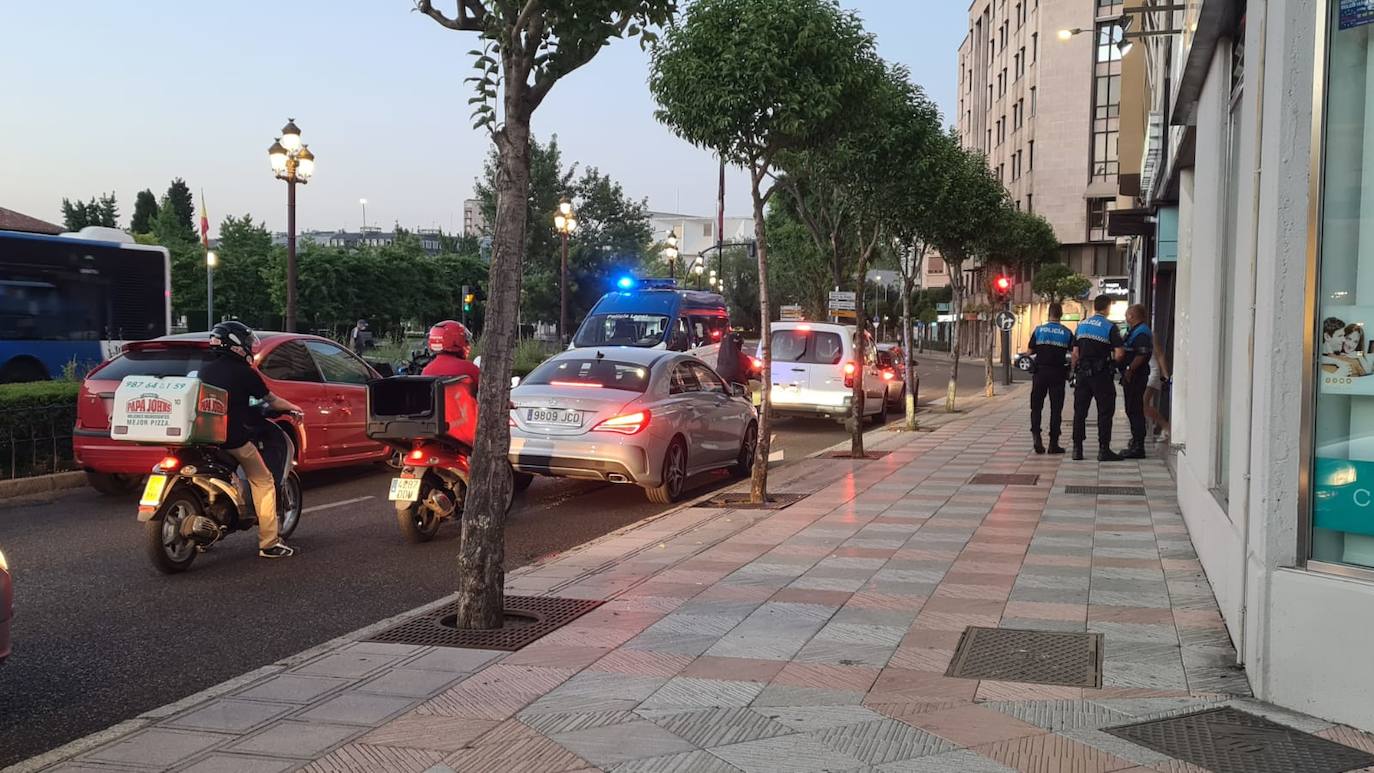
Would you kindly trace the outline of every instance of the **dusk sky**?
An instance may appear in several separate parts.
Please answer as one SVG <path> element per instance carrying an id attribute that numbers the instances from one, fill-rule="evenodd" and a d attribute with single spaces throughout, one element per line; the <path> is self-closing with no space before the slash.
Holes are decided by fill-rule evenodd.
<path id="1" fill-rule="evenodd" d="M 116 3 L 79 0 L 70 3 L 0 2 L 0 72 L 7 73 L 0 123 L 0 206 L 61 223 L 60 200 L 117 193 L 121 226 L 127 226 L 136 191 L 151 187 L 160 197 L 173 177 L 182 177 L 208 200 L 213 234 L 224 215 L 250 213 L 276 231 L 285 227 L 285 186 L 270 174 L 266 151 L 288 116 L 295 118 L 318 161 L 315 179 L 299 192 L 299 228 L 356 230 L 362 220 L 358 198 L 366 198 L 368 225 L 462 229 L 462 199 L 469 197 L 490 143 L 485 135 L 470 128 L 467 78 L 476 37 L 444 29 L 410 10 L 408 0 L 309 0 L 205 4 L 168 0 Z M 598 167 L 655 210 L 714 214 L 717 167 L 711 156 L 676 138 L 653 118 L 646 56 L 634 42 L 618 42 L 557 86 L 533 119 L 540 140 L 557 133 L 566 160 Z M 956 50 L 966 30 L 965 0 L 841 0 L 861 15 L 886 59 L 907 65 L 950 120 L 955 109 Z M 746 176 L 731 170 L 726 207 L 731 215 L 748 213 Z"/>

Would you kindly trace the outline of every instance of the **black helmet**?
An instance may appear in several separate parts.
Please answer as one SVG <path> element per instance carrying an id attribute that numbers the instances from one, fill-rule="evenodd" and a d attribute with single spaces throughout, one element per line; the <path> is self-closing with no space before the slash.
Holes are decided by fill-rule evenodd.
<path id="1" fill-rule="evenodd" d="M 210 345 L 213 350 L 233 353 L 247 360 L 251 358 L 257 343 L 257 338 L 250 327 L 238 321 L 232 320 L 218 323 L 210 331 Z"/>

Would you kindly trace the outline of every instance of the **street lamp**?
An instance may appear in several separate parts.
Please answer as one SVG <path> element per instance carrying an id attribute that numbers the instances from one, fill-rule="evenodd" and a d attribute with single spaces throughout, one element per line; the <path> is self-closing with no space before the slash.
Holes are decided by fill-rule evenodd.
<path id="1" fill-rule="evenodd" d="M 578 224 L 572 204 L 565 199 L 560 202 L 554 218 L 555 227 L 561 238 L 560 310 L 558 333 L 561 344 L 566 346 L 568 342 L 567 338 L 569 325 L 568 316 L 567 284 L 568 278 L 568 241 L 569 235 L 576 232 Z"/>
<path id="2" fill-rule="evenodd" d="M 214 288 L 214 271 L 218 263 L 217 254 L 213 251 L 206 251 L 207 302 L 207 330 L 214 328 L 214 302 L 213 298 Z"/>
<path id="3" fill-rule="evenodd" d="M 666 239 L 666 246 L 664 250 L 664 254 L 668 261 L 669 267 L 670 279 L 675 278 L 675 265 L 679 254 L 678 247 L 678 239 L 675 230 L 670 230 Z"/>
<path id="4" fill-rule="evenodd" d="M 366 206 L 368 202 L 366 198 L 360 198 L 359 201 L 362 211 L 362 222 L 361 231 L 366 231 Z"/>
<path id="5" fill-rule="evenodd" d="M 294 123 L 294 119 L 288 119 L 288 123 L 281 131 L 281 135 L 269 149 L 269 161 L 275 177 L 287 183 L 288 192 L 287 235 L 287 276 L 285 328 L 287 332 L 295 332 L 297 312 L 297 259 L 295 210 L 296 184 L 307 184 L 314 171 L 315 156 L 301 140 L 300 130 Z"/>

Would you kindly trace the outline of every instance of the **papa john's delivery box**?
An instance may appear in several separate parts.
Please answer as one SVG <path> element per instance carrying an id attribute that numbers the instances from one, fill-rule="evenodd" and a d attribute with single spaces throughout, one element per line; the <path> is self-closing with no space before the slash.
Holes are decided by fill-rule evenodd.
<path id="1" fill-rule="evenodd" d="M 112 439 L 162 445 L 215 444 L 225 442 L 227 430 L 227 394 L 225 390 L 203 383 L 198 378 L 180 377 L 156 377 L 131 375 L 124 378 L 115 392 L 110 435 Z"/>

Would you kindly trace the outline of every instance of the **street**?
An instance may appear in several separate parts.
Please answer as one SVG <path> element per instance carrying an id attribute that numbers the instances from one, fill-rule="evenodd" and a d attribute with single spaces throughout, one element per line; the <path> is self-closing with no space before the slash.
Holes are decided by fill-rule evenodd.
<path id="1" fill-rule="evenodd" d="M 252 533 L 236 534 L 200 558 L 188 574 L 163 577 L 147 563 L 132 501 L 100 497 L 86 488 L 60 494 L 50 500 L 0 507 L 0 542 L 11 561 L 16 591 L 13 656 L 0 672 L 0 766 L 10 764 L 449 593 L 455 585 L 453 568 L 459 529 L 448 523 L 431 544 L 404 544 L 385 493 L 390 471 L 379 466 L 318 473 L 305 478 L 307 511 L 292 542 L 302 553 L 289 561 L 269 562 L 256 559 Z M 648 502 L 638 487 L 539 478 L 517 501 L 506 530 L 508 569 L 578 545 L 667 509 Z M 845 440 L 846 434 L 836 423 L 817 420 L 777 421 L 774 451 L 781 451 L 783 465 Z M 941 400 L 948 375 L 947 361 L 933 356 L 922 361 L 922 404 Z M 983 373 L 976 367 L 961 367 L 961 395 L 981 394 Z M 707 475 L 693 482 L 691 497 L 728 482 L 728 477 Z"/>

